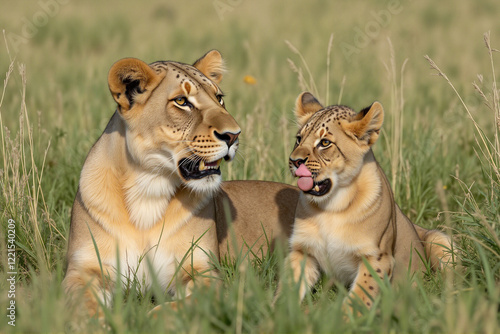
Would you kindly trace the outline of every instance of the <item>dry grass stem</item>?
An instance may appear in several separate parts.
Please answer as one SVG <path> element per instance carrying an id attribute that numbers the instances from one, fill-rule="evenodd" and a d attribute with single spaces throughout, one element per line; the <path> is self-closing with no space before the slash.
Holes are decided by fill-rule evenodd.
<path id="1" fill-rule="evenodd" d="M 319 97 L 319 92 L 316 86 L 313 76 L 305 59 L 301 53 L 292 43 L 287 40 L 285 40 L 286 45 L 290 48 L 290 50 L 299 56 L 306 71 L 309 76 L 309 80 L 308 89 L 312 94 Z"/>
<path id="2" fill-rule="evenodd" d="M 327 71 L 326 76 L 326 87 L 325 100 L 325 104 L 327 107 L 330 103 L 329 104 L 330 80 L 330 67 L 331 55 L 331 51 L 333 44 L 333 42 L 334 34 L 332 33 L 329 40 L 328 44 L 327 53 L 327 62 L 326 67 Z"/>

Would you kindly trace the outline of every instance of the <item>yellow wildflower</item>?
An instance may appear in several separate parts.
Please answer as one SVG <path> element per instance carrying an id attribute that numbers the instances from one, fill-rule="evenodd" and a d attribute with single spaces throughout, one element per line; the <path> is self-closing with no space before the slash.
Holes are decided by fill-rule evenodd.
<path id="1" fill-rule="evenodd" d="M 250 85 L 255 85 L 257 82 L 256 78 L 250 75 L 245 75 L 243 79 L 244 82 Z"/>

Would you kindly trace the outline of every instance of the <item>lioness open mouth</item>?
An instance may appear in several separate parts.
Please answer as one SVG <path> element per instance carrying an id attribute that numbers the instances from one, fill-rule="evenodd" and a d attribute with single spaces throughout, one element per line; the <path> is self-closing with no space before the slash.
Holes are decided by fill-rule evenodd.
<path id="1" fill-rule="evenodd" d="M 308 191 L 305 191 L 305 193 L 316 196 L 320 196 L 324 195 L 330 191 L 332 184 L 331 180 L 329 179 L 325 179 L 325 180 L 318 182 L 314 182 L 314 185 L 312 189 Z"/>
<path id="2" fill-rule="evenodd" d="M 206 162 L 202 160 L 195 161 L 185 158 L 179 161 L 179 169 L 182 176 L 185 180 L 196 179 L 200 179 L 214 174 L 219 175 L 221 174 L 220 167 L 220 163 L 222 159 L 217 160 L 212 162 Z"/>

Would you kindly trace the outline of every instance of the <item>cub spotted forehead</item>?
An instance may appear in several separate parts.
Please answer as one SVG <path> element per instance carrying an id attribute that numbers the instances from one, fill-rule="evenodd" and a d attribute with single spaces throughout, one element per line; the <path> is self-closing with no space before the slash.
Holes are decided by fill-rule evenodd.
<path id="1" fill-rule="evenodd" d="M 324 129 L 329 132 L 329 126 L 331 126 L 332 122 L 337 122 L 340 126 L 340 121 L 343 120 L 350 121 L 356 116 L 356 112 L 352 109 L 346 106 L 340 105 L 332 105 L 334 106 L 329 106 L 313 114 L 307 121 L 299 131 L 300 132 L 317 130 Z"/>
<path id="2" fill-rule="evenodd" d="M 295 113 L 297 122 L 301 128 L 299 132 L 302 136 L 306 136 L 311 133 L 316 133 L 318 129 L 320 134 L 326 134 L 330 131 L 329 127 L 338 125 L 345 134 L 350 137 L 361 146 L 368 147 L 372 145 L 378 137 L 384 118 L 384 111 L 382 106 L 379 102 L 375 102 L 370 106 L 357 113 L 352 109 L 346 106 L 338 105 L 323 107 L 315 97 L 310 92 L 304 92 L 297 98 Z"/>
<path id="3" fill-rule="evenodd" d="M 301 127 L 307 124 L 307 127 L 310 127 L 317 123 L 321 119 L 328 119 L 327 122 L 334 121 L 338 121 L 342 119 L 349 120 L 356 115 L 356 112 L 347 106 L 336 105 L 325 107 L 309 92 L 305 92 L 300 94 L 296 102 L 295 115 L 299 126 Z"/>

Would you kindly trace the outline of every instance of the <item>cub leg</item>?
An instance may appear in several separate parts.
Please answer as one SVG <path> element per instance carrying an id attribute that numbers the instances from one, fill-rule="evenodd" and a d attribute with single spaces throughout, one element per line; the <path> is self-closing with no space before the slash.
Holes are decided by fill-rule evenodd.
<path id="1" fill-rule="evenodd" d="M 438 230 L 429 230 L 415 224 L 414 225 L 415 229 L 419 237 L 422 241 L 425 248 L 427 258 L 430 262 L 432 270 L 440 270 L 444 268 L 448 265 L 452 263 L 452 242 L 449 236 L 442 232 Z"/>
<path id="2" fill-rule="evenodd" d="M 358 273 L 352 285 L 348 296 L 348 300 L 355 299 L 357 296 L 369 309 L 372 305 L 372 299 L 378 294 L 380 289 L 377 282 L 366 265 L 364 261 L 362 261 L 359 266 Z M 365 260 L 382 281 L 386 274 L 390 279 L 393 273 L 394 265 L 394 257 L 386 252 L 381 252 L 376 256 L 367 256 Z"/>
<path id="3" fill-rule="evenodd" d="M 305 254 L 302 250 L 296 249 L 297 250 L 292 250 L 285 260 L 285 266 L 286 272 L 292 272 L 293 280 L 294 283 L 300 282 L 299 295 L 299 300 L 302 301 L 306 293 L 317 281 L 320 275 L 319 265 L 316 259 L 309 255 Z M 275 301 L 281 293 L 283 283 L 283 279 L 282 279 L 278 288 Z"/>

